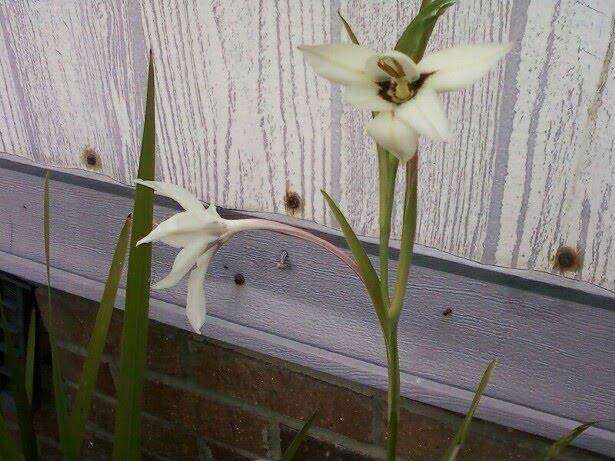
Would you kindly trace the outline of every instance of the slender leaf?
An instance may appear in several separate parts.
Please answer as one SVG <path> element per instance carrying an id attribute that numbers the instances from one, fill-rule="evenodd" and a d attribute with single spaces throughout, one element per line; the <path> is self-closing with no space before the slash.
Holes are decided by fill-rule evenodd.
<path id="1" fill-rule="evenodd" d="M 321 191 L 338 222 L 350 249 L 361 271 L 365 285 L 376 311 L 377 315 L 382 327 L 385 328 L 386 322 L 386 312 L 382 303 L 380 288 L 380 282 L 375 270 L 361 243 L 343 214 L 334 201 L 325 191 Z"/>
<path id="2" fill-rule="evenodd" d="M 91 399 L 97 378 L 102 354 L 104 350 L 105 343 L 112 316 L 128 245 L 132 221 L 132 216 L 128 216 L 120 233 L 102 297 L 96 320 L 92 333 L 79 385 L 70 417 L 70 423 L 72 434 L 72 448 L 71 459 L 78 460 L 90 406 Z"/>
<path id="3" fill-rule="evenodd" d="M 22 449 L 25 461 L 38 460 L 37 449 L 37 443 L 33 424 L 31 408 L 28 399 L 26 391 L 23 372 L 20 365 L 12 334 L 9 329 L 8 322 L 1 298 L 0 299 L 0 314 L 4 335 L 5 349 L 5 358 L 9 373 L 10 383 L 16 408 L 18 423 L 20 431 Z"/>
<path id="4" fill-rule="evenodd" d="M 128 268 L 125 308 L 120 357 L 120 381 L 118 395 L 118 406 L 116 414 L 113 459 L 117 461 L 132 460 L 139 460 L 141 456 L 141 410 L 146 356 L 151 270 L 151 244 L 136 246 L 136 242 L 151 232 L 153 219 L 153 190 L 141 185 L 136 185 Z M 150 51 L 146 103 L 144 125 L 138 176 L 142 180 L 154 180 L 155 168 L 155 96 L 153 59 Z"/>
<path id="5" fill-rule="evenodd" d="M 338 14 L 340 19 L 341 20 L 347 34 L 352 43 L 359 45 L 359 42 L 351 27 L 344 17 L 342 15 L 338 10 Z"/>
<path id="6" fill-rule="evenodd" d="M 2 459 L 8 461 L 20 461 L 20 456 L 16 445 L 12 435 L 8 428 L 5 419 L 0 409 L 0 453 L 2 453 Z"/>
<path id="7" fill-rule="evenodd" d="M 418 14 L 410 23 L 406 28 L 400 37 L 395 47 L 395 49 L 409 56 L 414 62 L 418 62 L 423 57 L 427 44 L 437 20 L 446 10 L 455 4 L 456 0 L 423 0 L 421 7 Z"/>
<path id="8" fill-rule="evenodd" d="M 25 379 L 26 392 L 31 409 L 32 407 L 33 392 L 34 380 L 34 367 L 36 343 L 36 310 L 32 308 L 29 324 L 27 342 L 26 356 Z"/>
<path id="9" fill-rule="evenodd" d="M 550 461 L 571 443 L 573 442 L 575 438 L 591 427 L 596 424 L 615 421 L 615 420 L 602 420 L 585 423 L 572 430 L 554 443 L 538 456 L 535 461 Z"/>
<path id="10" fill-rule="evenodd" d="M 280 461 L 291 461 L 294 457 L 298 449 L 305 438 L 310 427 L 318 413 L 314 413 L 305 423 L 299 432 L 295 436 L 291 442 L 291 443 L 283 455 L 280 459 Z"/>
<path id="11" fill-rule="evenodd" d="M 45 175 L 44 192 L 44 234 L 46 265 L 47 279 L 47 289 L 49 308 L 49 338 L 52 361 L 52 379 L 54 391 L 54 396 L 61 450 L 62 454 L 66 457 L 70 452 L 70 432 L 68 422 L 68 406 L 62 377 L 55 333 L 54 318 L 52 307 L 51 290 L 50 263 L 50 200 L 49 173 Z"/>
<path id="12" fill-rule="evenodd" d="M 441 461 L 454 461 L 461 448 L 464 444 L 468 435 L 473 416 L 478 406 L 483 393 L 486 388 L 497 363 L 497 359 L 493 359 L 489 364 L 481 380 L 469 409 L 458 431 L 455 435 L 451 443 L 441 458 Z"/>

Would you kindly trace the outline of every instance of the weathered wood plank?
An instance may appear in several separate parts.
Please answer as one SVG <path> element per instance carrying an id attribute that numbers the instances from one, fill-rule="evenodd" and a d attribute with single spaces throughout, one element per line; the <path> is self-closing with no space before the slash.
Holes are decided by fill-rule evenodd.
<path id="1" fill-rule="evenodd" d="M 294 215 L 334 227 L 319 191 L 326 188 L 338 200 L 361 235 L 377 234 L 376 163 L 372 142 L 363 133 L 368 114 L 341 105 L 340 89 L 316 77 L 303 61 L 296 45 L 340 40 L 344 36 L 335 12 L 340 8 L 367 46 L 386 51 L 417 9 L 418 0 L 280 2 L 198 1 L 178 2 L 123 0 L 43 2 L 31 0 L 2 1 L 0 8 L 0 150 L 49 165 L 84 169 L 83 150 L 90 147 L 100 155 L 99 171 L 129 185 L 134 177 L 141 120 L 146 50 L 151 47 L 157 59 L 159 178 L 182 184 L 203 199 L 234 209 L 285 213 L 284 194 L 290 190 L 300 193 L 305 207 Z M 470 90 L 444 97 L 454 129 L 448 145 L 422 142 L 419 243 L 487 264 L 552 272 L 555 253 L 562 244 L 578 248 L 583 258 L 582 270 L 568 275 L 615 291 L 615 213 L 609 208 L 615 174 L 613 72 L 613 2 L 606 0 L 469 0 L 458 4 L 437 24 L 430 50 L 463 43 L 514 39 L 518 45 L 505 62 Z M 399 224 L 399 206 L 394 221 Z"/>
<path id="2" fill-rule="evenodd" d="M 94 1 L 43 2 L 27 0 L 1 3 L 0 8 L 5 45 L 11 52 L 10 60 L 0 63 L 3 72 L 12 72 L 13 84 L 19 90 L 7 96 L 20 108 L 27 131 L 29 149 L 12 153 L 26 156 L 42 164 L 58 165 L 73 168 L 86 168 L 81 154 L 87 147 L 96 150 L 100 157 L 98 168 L 104 173 L 124 182 L 132 177 L 135 166 L 134 154 L 139 142 L 139 127 L 142 116 L 142 100 L 145 63 L 145 53 L 141 29 L 134 24 L 134 2 Z M 7 127 L 6 136 L 12 137 L 11 128 Z"/>
<path id="3" fill-rule="evenodd" d="M 499 276 L 489 269 L 478 270 L 470 264 L 433 255 L 420 246 L 410 286 L 409 301 L 400 325 L 400 346 L 404 396 L 464 412 L 486 363 L 495 355 L 501 360 L 481 408 L 481 417 L 553 438 L 580 421 L 610 417 L 615 410 L 612 394 L 615 370 L 610 366 L 615 349 L 612 339 L 615 334 L 614 294 L 558 293 L 558 278 L 550 275 L 548 281 L 517 280 L 510 270 L 501 269 Z M 205 334 L 381 388 L 386 387 L 385 356 L 377 322 L 360 282 L 340 263 L 323 251 L 288 237 L 252 232 L 227 243 L 216 256 L 206 283 L 210 315 Z M 91 297 L 101 293 L 92 289 L 103 281 L 123 218 L 131 209 L 131 190 L 78 179 L 71 175 L 54 174 L 52 185 L 52 279 L 57 287 Z M 35 226 L 42 216 L 42 170 L 29 168 L 26 173 L 5 161 L 0 168 L 0 216 L 0 270 L 44 281 L 42 226 Z M 184 282 L 172 290 L 153 291 L 154 318 L 189 329 L 183 314 L 186 287 Z M 615 424 L 590 432 L 578 441 L 580 445 L 615 456 Z M 161 279 L 170 269 L 176 250 L 158 244 L 154 250 L 153 279 Z M 155 218 L 160 221 L 176 211 L 169 200 L 159 200 Z M 282 270 L 276 266 L 282 251 L 289 252 L 290 267 Z M 244 275 L 246 283 L 240 286 L 233 283 L 236 272 Z M 446 308 L 453 308 L 452 316 L 441 315 Z"/>
<path id="4" fill-rule="evenodd" d="M 615 3 L 607 1 L 583 2 L 562 0 L 555 2 L 533 1 L 529 3 L 524 33 L 519 39 L 520 60 L 516 78 L 513 127 L 507 149 L 507 162 L 503 171 L 503 193 L 495 262 L 507 266 L 544 270 L 551 270 L 558 249 L 563 246 L 578 248 L 583 260 L 583 270 L 570 275 L 613 289 L 615 285 L 615 259 L 611 250 L 615 231 L 615 216 L 608 206 L 612 199 L 612 189 L 615 178 L 615 151 L 613 147 L 615 122 L 610 116 L 615 108 L 615 99 L 611 97 L 615 84 L 612 61 L 615 29 L 613 18 Z"/>
<path id="5" fill-rule="evenodd" d="M 318 190 L 327 186 L 329 174 L 329 134 L 330 106 L 327 85 L 305 69 L 296 47 L 305 41 L 329 41 L 329 11 L 327 2 L 220 2 L 209 2 L 185 2 L 171 5 L 166 2 L 144 2 L 143 7 L 144 28 L 156 56 L 159 86 L 160 123 L 159 140 L 162 176 L 187 186 L 201 197 L 228 207 L 284 213 L 284 197 L 287 190 L 299 192 L 306 204 L 303 217 L 323 222 L 325 206 Z"/>

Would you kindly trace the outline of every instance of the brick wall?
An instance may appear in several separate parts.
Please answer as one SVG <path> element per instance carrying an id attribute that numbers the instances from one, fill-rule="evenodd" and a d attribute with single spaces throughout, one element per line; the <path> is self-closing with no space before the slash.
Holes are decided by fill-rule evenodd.
<path id="1" fill-rule="evenodd" d="M 150 325 L 143 413 L 143 460 L 243 461 L 263 457 L 278 459 L 306 418 L 318 409 L 319 415 L 297 457 L 296 461 L 345 460 L 370 461 L 384 459 L 386 397 L 382 392 L 151 321 Z M 113 317 L 90 417 L 84 450 L 85 460 L 110 460 L 118 377 L 122 313 L 117 310 Z M 437 460 L 461 422 L 461 416 L 405 399 L 402 404 L 399 444 L 400 459 L 419 461 Z M 98 307 L 96 303 L 54 290 L 52 296 L 63 371 L 69 395 L 74 393 Z M 477 420 L 473 427 L 473 434 L 458 461 L 498 461 L 531 460 L 547 442 L 536 437 Z M 37 411 L 36 420 L 46 460 L 59 459 L 49 368 L 47 364 L 43 369 L 42 407 Z M 571 450 L 561 459 L 596 461 L 606 459 L 578 450 Z M 37 300 L 44 318 L 49 308 L 45 290 L 37 290 Z"/>

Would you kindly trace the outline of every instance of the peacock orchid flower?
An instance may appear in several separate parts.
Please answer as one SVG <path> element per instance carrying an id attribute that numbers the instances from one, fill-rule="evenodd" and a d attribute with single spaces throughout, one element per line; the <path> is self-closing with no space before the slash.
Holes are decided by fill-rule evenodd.
<path id="1" fill-rule="evenodd" d="M 456 47 L 431 54 L 417 63 L 399 51 L 377 54 L 351 42 L 298 47 L 307 61 L 319 76 L 345 86 L 344 101 L 349 104 L 379 113 L 367 124 L 367 132 L 379 145 L 388 150 L 403 163 L 411 159 L 417 151 L 419 134 L 436 141 L 446 141 L 451 127 L 437 93 L 462 90 L 481 78 L 511 49 L 512 43 L 490 43 Z"/>
<path id="2" fill-rule="evenodd" d="M 164 289 L 173 287 L 190 272 L 187 292 L 186 315 L 194 330 L 198 333 L 206 320 L 206 302 L 204 284 L 208 267 L 217 250 L 234 235 L 244 231 L 268 230 L 294 236 L 316 244 L 331 252 L 361 277 L 360 270 L 353 259 L 334 245 L 304 230 L 285 224 L 269 220 L 253 218 L 228 220 L 221 217 L 213 204 L 206 208 L 198 199 L 181 187 L 170 183 L 137 179 L 136 183 L 150 188 L 160 194 L 176 201 L 185 211 L 176 214 L 161 223 L 146 236 L 137 242 L 137 245 L 155 242 L 161 242 L 176 248 L 181 248 L 175 259 L 170 274 L 151 287 L 155 289 Z"/>

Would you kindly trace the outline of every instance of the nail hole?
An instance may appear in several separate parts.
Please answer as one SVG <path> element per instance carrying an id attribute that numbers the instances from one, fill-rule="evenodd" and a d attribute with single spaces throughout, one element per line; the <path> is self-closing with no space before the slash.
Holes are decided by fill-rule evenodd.
<path id="1" fill-rule="evenodd" d="M 578 252 L 574 248 L 565 246 L 559 249 L 556 255 L 554 265 L 555 268 L 564 271 L 575 271 L 581 268 L 581 259 Z"/>
<path id="2" fill-rule="evenodd" d="M 96 151 L 90 148 L 86 148 L 82 154 L 82 159 L 88 168 L 93 169 L 99 170 L 101 163 L 100 158 Z"/>
<path id="3" fill-rule="evenodd" d="M 238 273 L 236 273 L 234 277 L 234 282 L 238 285 L 243 285 L 245 282 L 245 278 L 242 274 Z"/>
<path id="4" fill-rule="evenodd" d="M 285 207 L 287 211 L 293 214 L 303 211 L 303 202 L 301 196 L 297 193 L 292 191 L 288 191 L 284 197 L 284 201 Z"/>
<path id="5" fill-rule="evenodd" d="M 442 315 L 444 316 L 448 316 L 452 314 L 452 312 L 453 312 L 451 308 L 447 308 L 447 309 L 443 311 Z"/>

